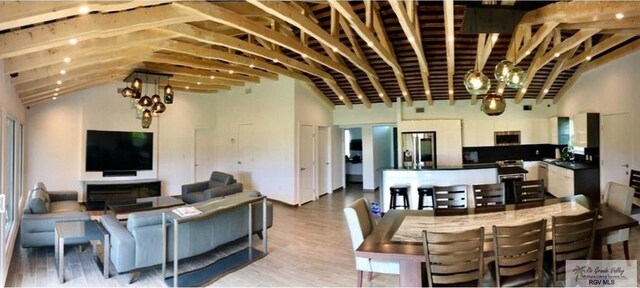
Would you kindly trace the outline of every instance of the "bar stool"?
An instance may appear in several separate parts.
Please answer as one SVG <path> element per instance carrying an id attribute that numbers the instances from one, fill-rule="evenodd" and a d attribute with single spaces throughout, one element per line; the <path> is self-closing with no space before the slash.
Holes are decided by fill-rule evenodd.
<path id="1" fill-rule="evenodd" d="M 425 207 L 428 208 L 433 208 L 433 200 L 434 202 L 433 194 L 433 186 L 429 186 L 423 185 L 424 186 L 420 186 L 417 188 L 419 197 L 418 208 L 419 210 L 423 210 Z M 429 196 L 433 198 L 431 198 L 432 204 L 430 205 L 424 205 L 424 198 L 425 196 Z"/>
<path id="2" fill-rule="evenodd" d="M 395 209 L 398 205 L 396 204 L 397 198 L 398 195 L 403 196 L 403 203 L 402 207 L 405 209 L 409 209 L 409 205 L 408 192 L 410 187 L 407 185 L 395 185 L 390 187 L 391 194 L 390 207 L 389 209 Z"/>

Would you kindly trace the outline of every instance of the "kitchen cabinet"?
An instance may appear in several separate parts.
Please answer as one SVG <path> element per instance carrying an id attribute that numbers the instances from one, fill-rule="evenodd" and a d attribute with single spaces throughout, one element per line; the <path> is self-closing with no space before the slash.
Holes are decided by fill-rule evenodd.
<path id="1" fill-rule="evenodd" d="M 528 171 L 527 175 L 526 176 L 526 180 L 535 180 L 539 179 L 538 170 L 538 165 L 539 167 L 538 161 L 524 161 L 523 165 L 524 167 L 523 168 Z"/>
<path id="2" fill-rule="evenodd" d="M 548 178 L 547 191 L 556 197 L 562 197 L 582 194 L 586 196 L 592 201 L 599 203 L 600 199 L 600 191 L 599 168 L 596 166 L 586 168 L 574 169 L 562 167 L 555 164 L 549 163 L 547 171 L 548 173 Z M 585 164 L 580 165 L 585 166 Z"/>
<path id="3" fill-rule="evenodd" d="M 485 147 L 490 146 L 494 146 L 494 120 L 465 120 L 463 124 L 463 146 L 468 147 L 476 147 L 481 146 Z"/>
<path id="4" fill-rule="evenodd" d="M 577 147 L 594 148 L 599 147 L 599 113 L 581 113 L 573 116 L 573 146 Z"/>
<path id="5" fill-rule="evenodd" d="M 549 136 L 548 134 L 550 144 L 559 145 L 568 145 L 569 140 L 570 136 L 570 128 L 569 117 L 553 117 L 548 120 L 548 124 Z"/>

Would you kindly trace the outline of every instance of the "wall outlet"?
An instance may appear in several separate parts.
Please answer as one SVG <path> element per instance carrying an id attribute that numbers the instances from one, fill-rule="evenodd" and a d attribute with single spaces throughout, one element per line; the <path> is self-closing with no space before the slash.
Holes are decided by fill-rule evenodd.
<path id="1" fill-rule="evenodd" d="M 536 150 L 535 153 L 537 155 L 539 155 L 539 150 Z"/>

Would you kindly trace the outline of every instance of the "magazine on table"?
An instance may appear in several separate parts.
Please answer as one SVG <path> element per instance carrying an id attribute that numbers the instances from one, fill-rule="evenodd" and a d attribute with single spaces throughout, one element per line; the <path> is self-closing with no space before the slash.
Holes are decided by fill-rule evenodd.
<path id="1" fill-rule="evenodd" d="M 179 216 L 182 217 L 189 217 L 201 214 L 203 212 L 198 209 L 192 206 L 183 206 L 185 207 L 181 207 L 173 209 L 173 212 Z"/>

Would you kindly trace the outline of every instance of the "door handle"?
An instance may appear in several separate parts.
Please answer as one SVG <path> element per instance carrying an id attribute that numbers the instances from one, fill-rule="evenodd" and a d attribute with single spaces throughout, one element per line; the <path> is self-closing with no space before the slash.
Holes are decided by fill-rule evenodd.
<path id="1" fill-rule="evenodd" d="M 329 165 L 331 163 L 327 162 L 326 161 L 326 165 Z"/>
<path id="2" fill-rule="evenodd" d="M 240 161 L 238 161 L 237 164 L 242 164 L 242 162 Z"/>
<path id="3" fill-rule="evenodd" d="M 621 167 L 629 168 L 629 164 L 625 164 L 620 166 L 623 166 Z"/>
<path id="4" fill-rule="evenodd" d="M 306 170 L 306 168 L 302 168 L 299 170 L 304 171 Z"/>

